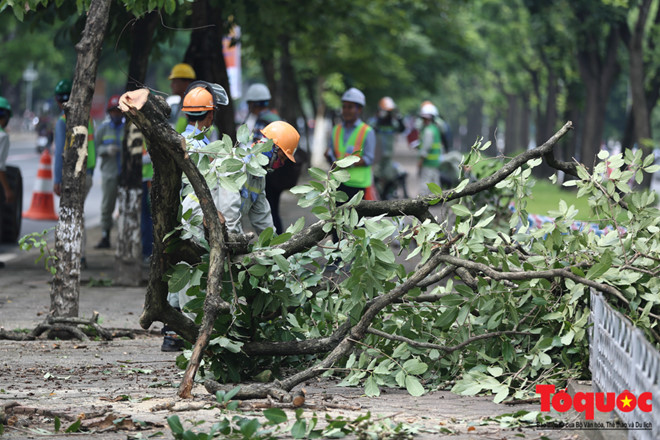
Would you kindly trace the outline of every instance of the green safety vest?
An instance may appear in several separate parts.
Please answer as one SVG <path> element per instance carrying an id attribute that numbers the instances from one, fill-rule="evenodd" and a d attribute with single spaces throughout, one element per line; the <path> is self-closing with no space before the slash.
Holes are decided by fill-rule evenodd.
<path id="1" fill-rule="evenodd" d="M 87 160 L 87 170 L 94 169 L 96 165 L 96 152 L 94 138 L 94 128 L 92 122 L 90 118 L 88 125 L 88 138 L 87 151 L 88 155 Z M 62 114 L 60 118 L 63 120 L 67 120 L 65 114 Z"/>
<path id="2" fill-rule="evenodd" d="M 441 137 L 439 128 L 435 124 L 431 124 L 424 128 L 424 131 L 429 130 L 433 131 L 433 142 L 430 149 L 427 153 L 427 156 L 424 158 L 422 166 L 430 168 L 438 168 L 440 164 L 442 149 Z"/>
<path id="3" fill-rule="evenodd" d="M 362 156 L 362 150 L 366 136 L 374 129 L 364 122 L 361 122 L 353 131 L 345 144 L 343 139 L 344 129 L 343 124 L 339 124 L 335 126 L 332 137 L 334 149 L 335 158 L 339 160 L 349 155 Z M 343 183 L 347 186 L 357 188 L 368 188 L 372 183 L 372 166 L 359 166 L 347 168 L 351 179 Z M 352 151 L 347 152 L 347 145 L 352 145 Z"/>

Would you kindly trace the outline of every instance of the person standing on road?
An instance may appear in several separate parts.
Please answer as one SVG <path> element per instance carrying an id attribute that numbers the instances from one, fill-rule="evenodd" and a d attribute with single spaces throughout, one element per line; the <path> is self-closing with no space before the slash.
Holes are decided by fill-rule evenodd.
<path id="1" fill-rule="evenodd" d="M 431 193 L 427 185 L 432 182 L 440 187 L 440 167 L 442 152 L 442 141 L 440 129 L 434 122 L 434 118 L 438 117 L 438 109 L 431 103 L 426 103 L 421 107 L 420 114 L 423 125 L 420 135 L 420 141 L 418 165 L 418 169 L 419 187 L 418 191 L 419 195 L 427 195 Z"/>
<path id="2" fill-rule="evenodd" d="M 53 157 L 54 166 L 53 167 L 53 191 L 57 196 L 61 196 L 63 169 L 64 150 L 66 139 L 66 121 L 63 107 L 70 97 L 72 86 L 72 82 L 66 78 L 57 83 L 54 91 L 57 104 L 61 110 L 61 114 L 55 126 L 54 134 L 55 150 Z M 94 127 L 91 118 L 88 125 L 87 160 L 86 166 L 87 172 L 84 198 L 85 200 L 93 184 L 93 173 L 96 163 L 96 150 L 94 140 Z M 82 234 L 81 265 L 81 269 L 86 269 L 86 233 L 84 230 Z"/>
<path id="3" fill-rule="evenodd" d="M 170 122 L 173 127 L 178 133 L 182 133 L 186 128 L 188 122 L 186 116 L 182 114 L 182 108 L 184 95 L 192 82 L 196 80 L 196 74 L 193 68 L 189 64 L 183 63 L 179 63 L 173 67 L 169 76 L 171 90 L 174 96 L 179 96 L 180 100 L 178 106 L 172 106 L 172 112 L 170 116 Z"/>
<path id="4" fill-rule="evenodd" d="M 349 88 L 342 96 L 342 121 L 333 128 L 329 146 L 326 151 L 326 158 L 332 163 L 345 157 L 351 155 L 359 157 L 359 161 L 347 169 L 351 178 L 346 182 L 341 183 L 338 189 L 347 194 L 349 200 L 360 191 L 365 191 L 372 183 L 372 168 L 375 156 L 376 138 L 373 128 L 361 120 L 362 111 L 366 102 L 364 93 L 355 88 Z"/>
<path id="5" fill-rule="evenodd" d="M 103 122 L 96 132 L 96 139 L 99 144 L 99 155 L 101 159 L 102 196 L 101 207 L 101 216 L 102 238 L 94 247 L 98 249 L 106 249 L 111 247 L 110 236 L 113 223 L 112 215 L 115 209 L 118 190 L 118 184 L 121 167 L 121 147 L 123 142 L 125 123 L 123 115 L 119 108 L 119 95 L 113 95 L 109 100 L 107 106 L 108 119 Z"/>
<path id="6" fill-rule="evenodd" d="M 280 199 L 282 192 L 296 185 L 300 172 L 301 164 L 296 163 L 296 161 L 285 161 L 285 163 L 280 167 L 267 174 L 265 182 L 265 195 L 270 207 L 274 226 L 277 234 L 281 234 L 284 230 L 279 209 Z M 280 117 L 273 111 L 269 107 L 271 98 L 271 94 L 266 85 L 259 83 L 255 83 L 248 88 L 245 98 L 248 105 L 249 114 L 246 123 L 253 134 L 253 141 L 257 142 L 263 138 L 262 131 L 271 123 L 280 120 Z"/>
<path id="7" fill-rule="evenodd" d="M 12 112 L 10 104 L 6 98 L 0 96 L 0 186 L 4 194 L 4 203 L 14 203 L 15 195 L 11 188 L 9 182 L 6 172 L 6 163 L 10 144 L 9 135 L 5 130 L 12 115 Z"/>
<path id="8" fill-rule="evenodd" d="M 374 179 L 381 200 L 389 199 L 392 191 L 398 184 L 399 173 L 394 164 L 393 160 L 395 135 L 399 133 L 403 133 L 405 129 L 402 119 L 396 112 L 396 105 L 394 101 L 391 97 L 385 96 L 379 101 L 377 115 L 368 122 L 374 129 L 376 133 L 377 146 L 375 154 Z"/>

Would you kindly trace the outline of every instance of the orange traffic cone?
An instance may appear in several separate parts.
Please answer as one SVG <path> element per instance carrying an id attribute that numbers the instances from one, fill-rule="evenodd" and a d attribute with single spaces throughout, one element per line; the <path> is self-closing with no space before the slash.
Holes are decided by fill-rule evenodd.
<path id="1" fill-rule="evenodd" d="M 45 149 L 41 156 L 30 209 L 24 212 L 22 217 L 34 220 L 58 220 L 58 216 L 55 212 L 54 205 L 54 198 L 52 190 L 52 180 L 51 157 L 48 149 Z"/>

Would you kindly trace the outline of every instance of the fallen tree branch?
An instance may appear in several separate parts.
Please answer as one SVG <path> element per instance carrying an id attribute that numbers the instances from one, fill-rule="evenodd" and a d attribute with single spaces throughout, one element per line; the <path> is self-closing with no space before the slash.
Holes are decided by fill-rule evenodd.
<path id="1" fill-rule="evenodd" d="M 443 351 L 447 354 L 462 348 L 473 342 L 494 337 L 509 335 L 519 335 L 534 336 L 534 333 L 521 331 L 501 331 L 488 333 L 472 337 L 455 346 L 446 346 L 425 342 L 421 342 L 410 339 L 403 336 L 390 334 L 374 328 L 369 327 L 367 331 L 369 333 L 383 338 L 406 343 L 411 346 L 422 348 L 436 349 Z"/>

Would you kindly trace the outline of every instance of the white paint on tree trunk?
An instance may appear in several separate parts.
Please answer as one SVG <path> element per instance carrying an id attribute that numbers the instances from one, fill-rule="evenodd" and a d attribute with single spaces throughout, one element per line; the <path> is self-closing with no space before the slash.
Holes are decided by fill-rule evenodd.
<path id="1" fill-rule="evenodd" d="M 142 260 L 142 248 L 140 224 L 141 218 L 142 188 L 129 188 L 121 186 L 118 191 L 119 218 L 117 223 L 118 229 L 117 251 L 116 256 L 117 260 L 116 275 L 116 281 L 122 285 L 137 285 L 141 282 L 142 268 L 141 264 Z"/>
<path id="2" fill-rule="evenodd" d="M 80 266 L 80 259 L 82 243 L 82 215 L 72 208 L 60 206 L 60 217 L 56 227 L 56 252 L 59 257 L 55 264 L 57 274 L 54 278 L 51 290 L 51 301 L 50 312 L 55 316 L 78 316 L 79 300 Z"/>
<path id="3" fill-rule="evenodd" d="M 84 170 L 86 169 L 87 161 L 88 132 L 88 126 L 77 126 L 72 129 L 73 137 L 80 135 L 84 136 L 84 140 L 82 144 L 79 148 L 78 155 L 78 159 L 75 168 L 74 175 L 78 175 Z"/>
<path id="4" fill-rule="evenodd" d="M 138 259 L 141 255 L 141 244 L 140 221 L 142 192 L 141 188 L 132 188 L 120 187 L 118 194 L 119 215 L 118 224 L 118 238 L 117 257 L 124 259 Z"/>
<path id="5" fill-rule="evenodd" d="M 327 146 L 328 122 L 323 115 L 317 115 L 315 122 L 315 126 L 312 143 L 311 156 L 312 154 L 311 161 L 312 166 L 319 168 L 324 168 L 328 166 L 324 156 Z"/>

